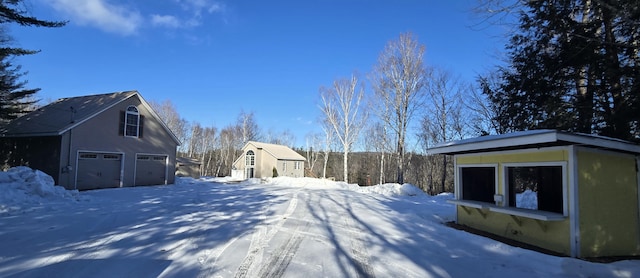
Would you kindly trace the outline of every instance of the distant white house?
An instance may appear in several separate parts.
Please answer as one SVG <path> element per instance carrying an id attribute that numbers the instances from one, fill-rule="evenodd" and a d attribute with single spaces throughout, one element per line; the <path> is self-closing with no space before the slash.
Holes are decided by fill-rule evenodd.
<path id="1" fill-rule="evenodd" d="M 287 146 L 257 142 L 253 141 L 249 141 L 242 149 L 242 154 L 237 158 L 233 164 L 233 177 L 246 179 L 251 178 L 260 178 L 273 177 L 275 173 L 279 176 L 300 177 L 304 177 L 304 164 L 305 158 Z"/>

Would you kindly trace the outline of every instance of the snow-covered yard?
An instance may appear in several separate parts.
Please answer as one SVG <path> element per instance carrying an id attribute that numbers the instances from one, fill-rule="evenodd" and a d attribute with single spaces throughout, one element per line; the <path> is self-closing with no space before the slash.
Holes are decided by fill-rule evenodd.
<path id="1" fill-rule="evenodd" d="M 411 185 L 389 184 L 363 188 L 343 183 L 307 178 L 274 178 L 263 183 L 255 180 L 238 183 L 224 183 L 216 179 L 179 179 L 176 185 L 110 189 L 81 192 L 67 191 L 53 186 L 52 180 L 27 168 L 21 168 L 9 173 L 0 173 L 0 277 L 502 277 L 639 277 L 640 261 L 622 261 L 606 264 L 593 263 L 571 258 L 555 257 L 515 247 L 447 227 L 442 223 L 454 219 L 454 207 L 446 202 L 452 195 L 427 196 Z"/>

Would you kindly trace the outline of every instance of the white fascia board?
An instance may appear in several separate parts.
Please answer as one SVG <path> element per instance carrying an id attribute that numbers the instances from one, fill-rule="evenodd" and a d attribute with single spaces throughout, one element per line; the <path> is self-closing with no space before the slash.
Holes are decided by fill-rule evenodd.
<path id="1" fill-rule="evenodd" d="M 468 141 L 464 140 L 460 141 L 456 141 L 429 149 L 426 153 L 431 154 L 436 154 L 459 153 L 469 151 L 507 147 L 512 147 L 526 145 L 555 142 L 558 141 L 557 131 L 549 131 L 533 134 L 525 134 L 517 136 L 499 136 L 485 139 L 484 141 L 482 137 L 475 138 Z"/>
<path id="2" fill-rule="evenodd" d="M 618 150 L 627 152 L 640 153 L 640 145 L 638 145 L 618 139 L 599 136 L 591 135 L 571 134 L 561 133 L 557 133 L 558 140 L 571 142 L 576 144 L 580 144 L 590 146 L 601 147 L 609 149 Z"/>

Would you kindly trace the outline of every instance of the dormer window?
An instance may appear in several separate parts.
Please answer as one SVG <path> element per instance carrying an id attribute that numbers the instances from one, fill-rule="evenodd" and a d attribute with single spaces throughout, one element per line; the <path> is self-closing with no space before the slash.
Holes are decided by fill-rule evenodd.
<path id="1" fill-rule="evenodd" d="M 140 117 L 140 115 L 138 109 L 134 106 L 129 106 L 125 112 L 125 116 L 124 135 L 126 137 L 139 137 Z"/>

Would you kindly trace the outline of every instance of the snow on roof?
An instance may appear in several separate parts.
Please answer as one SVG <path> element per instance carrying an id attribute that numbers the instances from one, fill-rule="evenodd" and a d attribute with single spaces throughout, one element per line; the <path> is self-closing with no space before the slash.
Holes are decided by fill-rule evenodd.
<path id="1" fill-rule="evenodd" d="M 251 144 L 252 145 L 259 149 L 262 149 L 269 153 L 277 159 L 288 160 L 295 160 L 304 161 L 305 159 L 304 157 L 287 146 L 274 144 L 265 143 L 253 141 L 248 141 L 247 145 Z"/>
<path id="2" fill-rule="evenodd" d="M 544 129 L 532 130 L 496 135 L 491 135 L 461 140 L 442 143 L 428 149 L 428 154 L 456 154 L 469 153 L 492 150 L 519 149 L 529 147 L 551 146 L 574 145 L 582 145 L 613 150 L 631 153 L 640 153 L 640 146 L 631 142 L 614 138 L 589 134 L 564 132 L 555 130 Z"/>

